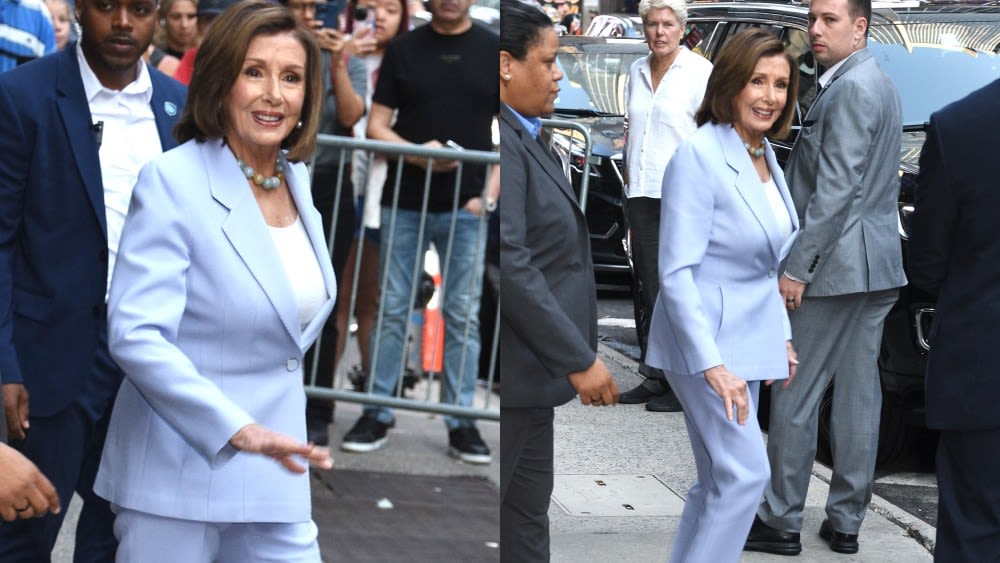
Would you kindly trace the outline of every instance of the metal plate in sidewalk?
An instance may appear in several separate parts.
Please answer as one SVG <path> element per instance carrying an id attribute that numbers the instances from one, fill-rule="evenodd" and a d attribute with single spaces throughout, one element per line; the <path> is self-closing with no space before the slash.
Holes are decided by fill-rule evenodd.
<path id="1" fill-rule="evenodd" d="M 556 474 L 554 482 L 553 501 L 568 514 L 579 516 L 680 516 L 685 503 L 682 498 L 653 475 L 644 474 L 608 475 L 576 475 Z"/>

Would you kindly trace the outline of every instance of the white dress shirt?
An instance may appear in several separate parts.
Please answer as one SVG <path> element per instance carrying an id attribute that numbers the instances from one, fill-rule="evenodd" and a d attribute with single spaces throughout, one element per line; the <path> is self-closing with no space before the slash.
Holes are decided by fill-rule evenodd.
<path id="1" fill-rule="evenodd" d="M 138 76 L 122 90 L 112 90 L 103 86 L 87 62 L 78 43 L 76 49 L 84 88 L 94 124 L 102 123 L 101 131 L 94 134 L 100 137 L 99 156 L 104 192 L 108 245 L 108 288 L 115 263 L 122 228 L 139 170 L 152 158 L 162 153 L 162 147 L 151 104 L 152 84 L 146 65 L 140 62 Z"/>
<path id="2" fill-rule="evenodd" d="M 840 61 L 829 67 L 818 79 L 819 88 L 825 88 L 832 79 L 838 69 L 850 58 L 860 51 L 859 50 L 852 53 Z"/>
<path id="3" fill-rule="evenodd" d="M 673 63 L 664 75 L 654 93 L 650 64 L 651 54 L 635 61 L 630 68 L 629 79 L 625 88 L 627 135 L 625 151 L 625 162 L 630 181 L 625 188 L 627 197 L 641 197 L 660 198 L 664 171 L 676 148 L 697 128 L 693 117 L 702 102 L 712 65 L 708 60 L 681 46 Z"/>

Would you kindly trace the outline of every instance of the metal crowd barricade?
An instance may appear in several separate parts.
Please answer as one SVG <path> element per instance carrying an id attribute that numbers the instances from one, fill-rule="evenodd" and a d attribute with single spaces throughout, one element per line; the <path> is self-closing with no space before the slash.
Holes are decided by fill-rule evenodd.
<path id="1" fill-rule="evenodd" d="M 348 337 L 343 353 L 336 363 L 332 388 L 316 386 L 322 333 L 310 352 L 313 356 L 312 372 L 307 375 L 306 393 L 309 397 L 345 401 L 442 414 L 499 421 L 499 409 L 492 395 L 499 328 L 498 315 L 492 342 L 482 342 L 481 354 L 489 354 L 491 367 L 483 385 L 478 385 L 474 405 L 468 406 L 457 405 L 463 380 L 469 377 L 478 378 L 478 373 L 458 373 L 454 403 L 445 404 L 432 398 L 435 387 L 440 391 L 445 384 L 443 374 L 423 370 L 423 361 L 413 367 L 413 346 L 423 345 L 423 334 L 415 334 L 421 326 L 413 320 L 421 316 L 416 302 L 426 275 L 418 269 L 422 261 L 419 249 L 414 266 L 407 318 L 411 320 L 404 335 L 404 347 L 393 397 L 372 394 L 373 376 L 366 373 L 364 386 L 360 390 L 348 375 L 350 361 L 359 359 L 351 328 L 354 324 L 364 245 L 373 243 L 365 238 L 363 226 L 359 225 L 361 233 L 355 237 L 358 245 L 354 261 L 355 273 L 349 294 L 338 294 L 338 307 L 348 306 Z M 355 151 L 367 152 L 370 163 L 375 153 L 397 162 L 396 173 L 385 179 L 386 186 L 393 181 L 396 196 L 393 202 L 390 224 L 380 226 L 381 250 L 385 250 L 385 242 L 394 236 L 396 211 L 401 187 L 403 159 L 410 156 L 432 160 L 457 160 L 458 166 L 453 194 L 457 208 L 461 186 L 462 167 L 469 164 L 482 164 L 486 166 L 486 184 L 481 188 L 484 195 L 494 166 L 499 166 L 499 154 L 495 152 L 447 148 L 433 149 L 418 145 L 407 145 L 320 134 L 317 144 L 341 150 L 341 157 L 332 215 L 337 222 L 342 190 L 351 188 L 344 181 L 345 169 Z M 448 274 L 448 264 L 455 232 L 455 220 L 453 216 L 446 249 L 437 249 L 442 267 L 440 286 L 436 287 L 437 301 L 443 303 L 442 295 Z M 431 174 L 428 168 L 424 181 L 419 236 L 415 243 L 420 250 L 425 244 L 425 230 Z M 379 305 L 371 338 L 372 362 L 371 371 L 375 371 L 382 334 L 383 310 Z M 471 305 L 465 313 L 463 326 L 467 336 L 471 328 L 473 310 Z M 482 214 L 477 235 L 486 239 L 488 215 Z M 328 247 L 332 253 L 336 241 L 337 228 L 335 224 L 329 229 Z M 384 293 L 388 278 L 387 272 L 379 274 L 379 296 Z M 360 194 L 360 207 L 364 208 L 364 200 L 369 194 Z M 405 383 L 413 384 L 413 391 L 408 391 Z M 478 255 L 475 260 L 484 261 L 486 256 Z M 423 397 L 408 396 L 423 391 Z M 369 165 L 365 175 L 372 171 Z M 440 324 L 443 331 L 443 317 Z"/>

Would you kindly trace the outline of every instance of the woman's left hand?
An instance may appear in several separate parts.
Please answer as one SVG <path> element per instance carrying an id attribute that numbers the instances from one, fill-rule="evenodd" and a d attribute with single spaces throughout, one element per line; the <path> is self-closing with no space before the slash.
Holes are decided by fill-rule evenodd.
<path id="1" fill-rule="evenodd" d="M 241 451 L 263 454 L 276 460 L 289 471 L 295 473 L 306 473 L 306 468 L 297 461 L 294 456 L 298 455 L 306 459 L 309 464 L 322 469 L 330 469 L 334 465 L 328 449 L 315 446 L 312 442 L 304 444 L 289 436 L 270 430 L 256 423 L 252 423 L 240 429 L 229 441 L 230 445 Z"/>
<path id="2" fill-rule="evenodd" d="M 788 359 L 788 376 L 781 388 L 787 388 L 791 383 L 797 372 L 797 367 L 799 363 L 797 359 L 797 354 L 794 348 L 792 341 L 788 340 L 786 343 L 786 347 Z"/>
<path id="3" fill-rule="evenodd" d="M 745 425 L 749 411 L 749 393 L 746 381 L 732 373 L 723 365 L 718 365 L 705 371 L 704 376 L 710 386 L 723 400 L 727 420 L 733 421 L 733 409 L 736 408 L 738 424 Z"/>

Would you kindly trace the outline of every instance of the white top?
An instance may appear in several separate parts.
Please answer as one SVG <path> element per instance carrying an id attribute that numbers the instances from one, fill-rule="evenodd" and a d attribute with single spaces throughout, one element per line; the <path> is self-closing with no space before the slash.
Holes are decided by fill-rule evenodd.
<path id="1" fill-rule="evenodd" d="M 625 186 L 626 196 L 660 198 L 664 172 L 677 147 L 697 128 L 693 117 L 702 102 L 712 65 L 708 60 L 681 46 L 673 63 L 664 75 L 654 93 L 650 63 L 651 55 L 638 59 L 632 64 L 624 93 L 626 104 L 626 129 L 625 162 L 629 177 L 629 184 Z"/>
<path id="2" fill-rule="evenodd" d="M 305 327 L 312 319 L 326 301 L 327 293 L 320 267 L 304 226 L 298 216 L 294 223 L 286 227 L 277 227 L 269 226 L 270 233 L 283 264 L 294 295 L 299 306 L 299 314 L 300 326 Z"/>
<path id="3" fill-rule="evenodd" d="M 103 182 L 108 244 L 108 289 L 115 263 L 122 229 L 139 171 L 151 159 L 162 153 L 162 147 L 151 104 L 153 90 L 146 64 L 139 64 L 138 78 L 119 91 L 104 87 L 86 61 L 78 42 L 76 50 L 84 88 L 94 123 L 103 122 L 100 138 L 99 157 Z"/>
<path id="4" fill-rule="evenodd" d="M 773 177 L 773 172 L 771 177 L 767 182 L 763 182 L 763 188 L 776 220 L 781 237 L 782 245 L 792 233 L 792 224 L 791 217 Z"/>

